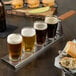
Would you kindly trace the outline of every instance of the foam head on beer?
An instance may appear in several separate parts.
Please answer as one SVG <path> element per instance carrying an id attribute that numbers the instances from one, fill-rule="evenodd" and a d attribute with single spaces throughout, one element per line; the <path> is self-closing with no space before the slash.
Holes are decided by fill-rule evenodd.
<path id="1" fill-rule="evenodd" d="M 35 22 L 34 24 L 34 28 L 38 30 L 43 30 L 47 29 L 47 24 L 43 22 Z"/>
<path id="2" fill-rule="evenodd" d="M 25 36 L 30 37 L 35 35 L 35 30 L 32 28 L 23 28 L 21 32 L 22 36 Z"/>
<path id="3" fill-rule="evenodd" d="M 45 18 L 45 23 L 50 24 L 55 24 L 59 22 L 59 19 L 57 17 L 53 16 L 48 16 L 46 17 Z"/>
<path id="4" fill-rule="evenodd" d="M 8 43 L 13 44 L 18 44 L 22 42 L 22 36 L 18 34 L 10 34 L 9 36 L 8 34 L 7 41 Z"/>

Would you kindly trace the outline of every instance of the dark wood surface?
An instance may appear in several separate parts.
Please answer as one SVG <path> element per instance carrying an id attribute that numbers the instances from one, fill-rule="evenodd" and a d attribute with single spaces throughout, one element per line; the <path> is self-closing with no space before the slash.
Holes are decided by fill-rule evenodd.
<path id="1" fill-rule="evenodd" d="M 62 75 L 61 72 L 62 74 L 61 70 L 60 70 L 54 66 L 54 58 L 58 55 L 58 51 L 59 49 L 63 49 L 63 46 L 64 48 L 66 42 L 69 40 L 74 40 L 72 39 L 76 38 L 76 15 L 74 15 L 69 18 L 63 21 L 62 22 L 64 37 L 65 38 L 58 41 L 54 44 L 47 48 L 47 49 L 46 53 L 42 54 L 40 57 L 33 61 L 29 64 L 18 71 L 16 72 L 12 70 L 6 65 L 4 65 L 0 60 L 0 76 L 60 76 Z M 13 32 L 20 33 L 21 29 L 25 26 L 27 26 L 32 27 L 33 25 L 33 19 L 28 17 L 23 17 L 15 16 L 9 15 L 11 16 L 7 16 L 7 24 L 13 25 L 19 27 Z M 56 1 L 58 5 L 58 13 L 57 15 L 59 16 L 64 13 L 70 10 L 76 10 L 76 0 L 56 0 Z M 6 38 L 2 39 L 1 37 L 0 40 L 0 58 L 1 58 L 6 55 L 8 54 L 7 45 Z"/>

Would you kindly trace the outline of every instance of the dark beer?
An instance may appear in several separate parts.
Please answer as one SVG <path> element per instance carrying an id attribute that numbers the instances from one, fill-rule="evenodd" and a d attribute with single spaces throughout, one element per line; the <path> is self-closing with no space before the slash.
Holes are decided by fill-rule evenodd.
<path id="1" fill-rule="evenodd" d="M 4 32 L 6 29 L 6 25 L 5 12 L 4 5 L 2 1 L 0 0 L 0 32 Z"/>
<path id="2" fill-rule="evenodd" d="M 48 26 L 47 31 L 47 37 L 49 38 L 53 38 L 56 34 L 56 32 L 58 24 L 58 18 L 54 16 L 49 16 L 51 17 L 47 16 L 49 17 L 45 17 L 45 24 L 46 22 Z"/>
<path id="3" fill-rule="evenodd" d="M 41 44 L 45 43 L 46 37 L 46 31 L 48 30 L 44 29 L 46 30 L 37 30 L 36 28 L 36 33 L 37 43 L 41 45 Z"/>
<path id="4" fill-rule="evenodd" d="M 47 30 L 47 34 L 48 38 L 52 38 L 56 35 L 56 31 L 58 23 L 54 24 L 47 24 L 48 26 Z"/>
<path id="5" fill-rule="evenodd" d="M 47 24 L 43 22 L 35 22 L 34 25 L 34 27 L 36 31 L 36 41 L 38 45 L 43 45 L 45 43 L 46 39 L 47 26 Z"/>
<path id="6" fill-rule="evenodd" d="M 21 59 L 22 51 L 22 36 L 18 34 L 12 34 L 8 35 L 7 39 L 8 47 L 9 55 L 9 59 L 13 61 L 17 61 Z"/>

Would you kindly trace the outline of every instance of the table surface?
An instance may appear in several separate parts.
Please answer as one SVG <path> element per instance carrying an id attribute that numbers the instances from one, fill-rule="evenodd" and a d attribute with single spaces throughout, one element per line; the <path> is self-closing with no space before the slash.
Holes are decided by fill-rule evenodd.
<path id="1" fill-rule="evenodd" d="M 76 15 L 74 15 L 69 18 L 63 21 L 62 22 L 64 37 L 64 39 L 61 39 L 59 40 L 55 43 L 49 47 L 47 49 L 45 53 L 40 56 L 35 60 L 33 61 L 29 64 L 16 72 L 14 71 L 6 65 L 4 65 L 0 60 L 0 76 L 61 76 L 62 74 L 61 70 L 60 70 L 54 66 L 54 58 L 58 55 L 58 51 L 59 49 L 63 49 L 65 45 L 68 40 L 72 40 L 76 38 Z M 14 33 L 17 32 L 15 33 L 20 33 L 21 29 L 25 26 L 28 27 L 26 26 L 32 27 L 33 25 L 33 19 L 28 17 L 24 17 L 14 16 L 10 15 L 12 16 L 7 16 L 7 24 L 13 25 L 18 27 L 15 31 L 14 29 Z M 76 10 L 76 0 L 65 0 L 67 1 L 63 0 L 56 0 L 56 1 L 58 5 L 58 13 L 57 15 L 59 16 L 64 13 L 70 10 Z M 1 58 L 6 55 L 8 54 L 7 45 L 6 38 L 0 38 L 0 58 Z"/>

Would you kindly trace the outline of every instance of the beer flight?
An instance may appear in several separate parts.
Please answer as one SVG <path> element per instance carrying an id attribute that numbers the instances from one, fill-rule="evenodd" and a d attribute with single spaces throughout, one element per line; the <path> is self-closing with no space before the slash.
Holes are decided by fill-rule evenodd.
<path id="1" fill-rule="evenodd" d="M 43 21 L 36 21 L 34 22 L 34 26 L 32 27 L 26 27 L 22 28 L 21 33 L 22 34 L 13 33 L 9 35 L 8 34 L 7 40 L 8 48 L 9 56 L 9 60 L 12 61 L 17 61 L 21 60 L 21 59 L 23 52 L 22 54 L 23 50 L 25 53 L 28 52 L 35 52 L 36 48 L 36 46 L 44 46 L 47 40 L 50 40 L 54 38 L 56 34 L 56 30 L 59 22 L 59 20 L 56 16 L 52 15 L 54 16 L 49 16 L 45 17 L 45 20 Z"/>

